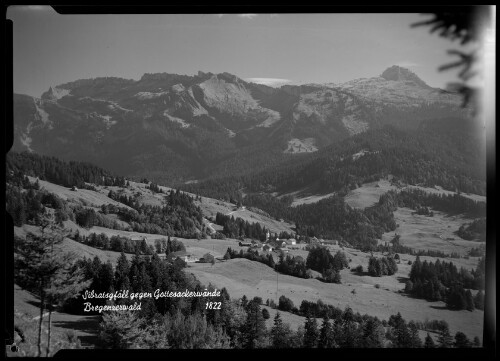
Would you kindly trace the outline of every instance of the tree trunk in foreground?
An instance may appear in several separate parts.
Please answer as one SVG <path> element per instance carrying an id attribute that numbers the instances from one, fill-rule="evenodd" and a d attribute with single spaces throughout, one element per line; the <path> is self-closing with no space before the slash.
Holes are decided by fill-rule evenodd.
<path id="1" fill-rule="evenodd" d="M 50 350 L 51 334 L 51 322 L 52 308 L 53 307 L 49 306 L 49 310 L 48 329 L 48 336 L 46 352 L 46 357 L 49 357 Z"/>
<path id="2" fill-rule="evenodd" d="M 38 345 L 37 343 L 38 349 L 38 357 L 41 357 L 42 352 L 41 349 L 41 344 L 42 324 L 43 319 L 44 301 L 44 293 L 42 288 L 41 292 L 40 307 L 40 315 L 38 329 Z"/>

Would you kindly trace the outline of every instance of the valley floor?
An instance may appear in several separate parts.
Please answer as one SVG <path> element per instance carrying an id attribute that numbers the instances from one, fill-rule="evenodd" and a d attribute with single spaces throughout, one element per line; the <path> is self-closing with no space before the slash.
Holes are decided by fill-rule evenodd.
<path id="1" fill-rule="evenodd" d="M 245 295 L 250 299 L 256 296 L 261 297 L 264 301 L 269 298 L 275 300 L 282 295 L 290 298 L 298 308 L 302 300 L 315 301 L 321 299 L 324 303 L 339 307 L 343 309 L 347 306 L 351 307 L 353 311 L 378 317 L 382 319 L 387 319 L 399 311 L 405 320 L 423 321 L 436 319 L 448 321 L 452 335 L 458 331 L 462 331 L 470 338 L 482 335 L 484 312 L 478 310 L 472 311 L 455 311 L 447 310 L 443 302 L 429 302 L 424 300 L 412 298 L 396 291 L 403 288 L 407 273 L 377 278 L 366 276 L 356 278 L 346 276 L 347 271 L 342 273 L 342 284 L 333 284 L 323 283 L 315 279 L 303 279 L 276 273 L 273 269 L 263 264 L 243 259 L 233 259 L 213 265 L 207 264 L 191 264 L 186 271 L 196 276 L 201 282 L 206 284 L 211 283 L 219 288 L 226 287 L 232 297 L 241 297 Z M 374 284 L 380 284 L 380 288 L 376 288 Z"/>

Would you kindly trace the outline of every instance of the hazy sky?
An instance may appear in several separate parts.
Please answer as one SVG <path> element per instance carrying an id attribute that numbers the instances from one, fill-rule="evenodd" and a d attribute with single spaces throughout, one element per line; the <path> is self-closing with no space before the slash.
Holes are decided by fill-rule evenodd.
<path id="1" fill-rule="evenodd" d="M 38 97 L 51 86 L 79 79 L 109 76 L 138 79 L 145 73 L 162 72 L 193 75 L 199 70 L 212 73 L 228 72 L 243 78 L 264 78 L 283 79 L 296 83 L 342 82 L 362 77 L 378 76 L 388 67 L 395 64 L 408 67 L 431 86 L 444 87 L 448 81 L 456 81 L 456 71 L 437 72 L 438 66 L 456 60 L 446 54 L 446 50 L 454 48 L 458 45 L 431 33 L 427 27 L 410 28 L 410 24 L 429 17 L 417 14 L 231 14 L 151 15 L 59 15 L 49 7 L 35 6 L 17 6 L 8 8 L 7 17 L 14 21 L 14 92 Z"/>

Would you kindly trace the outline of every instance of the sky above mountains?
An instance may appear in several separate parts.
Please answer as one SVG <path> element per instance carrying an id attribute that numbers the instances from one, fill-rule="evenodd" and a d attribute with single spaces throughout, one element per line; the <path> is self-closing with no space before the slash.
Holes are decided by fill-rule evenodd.
<path id="1" fill-rule="evenodd" d="M 411 24 L 430 17 L 418 14 L 164 14 L 142 15 L 60 15 L 47 6 L 11 6 L 7 12 L 7 18 L 14 21 L 14 92 L 38 97 L 51 86 L 79 79 L 109 76 L 138 79 L 145 73 L 162 72 L 195 75 L 199 70 L 212 73 L 228 72 L 244 78 L 268 84 L 339 83 L 358 78 L 378 76 L 388 67 L 395 64 L 410 69 L 429 85 L 444 88 L 449 81 L 456 81 L 456 71 L 439 72 L 437 67 L 455 60 L 446 54 L 447 49 L 455 48 L 459 45 L 430 32 L 427 27 L 411 28 Z"/>

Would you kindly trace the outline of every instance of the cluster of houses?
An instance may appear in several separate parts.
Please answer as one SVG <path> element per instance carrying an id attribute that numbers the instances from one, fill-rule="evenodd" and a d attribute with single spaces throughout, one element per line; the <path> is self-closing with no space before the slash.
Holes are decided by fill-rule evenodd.
<path id="1" fill-rule="evenodd" d="M 277 237 L 273 239 L 268 232 L 266 235 L 266 242 L 261 242 L 257 240 L 253 240 L 248 238 L 243 240 L 239 242 L 239 247 L 249 247 L 249 249 L 259 251 L 282 251 L 287 252 L 294 249 L 299 249 L 299 245 L 301 241 L 298 236 L 295 238 L 285 239 L 281 239 Z M 329 240 L 319 239 L 315 237 L 309 239 L 308 245 L 315 246 L 338 245 L 338 241 L 334 240 Z"/>
<path id="2" fill-rule="evenodd" d="M 249 238 L 243 239 L 239 242 L 239 247 L 247 247 L 251 250 L 260 252 L 264 251 L 265 252 L 280 251 L 287 252 L 294 249 L 299 249 L 299 245 L 301 241 L 297 235 L 297 239 L 293 238 L 287 239 L 276 237 L 275 238 L 271 237 L 269 232 L 266 233 L 266 242 L 263 242 Z M 179 259 L 187 263 L 193 263 L 197 262 L 202 263 L 211 263 L 215 262 L 215 258 L 211 253 L 207 253 L 202 257 L 198 258 L 193 255 L 189 254 L 185 251 L 171 252 L 167 257 L 165 254 L 157 254 L 160 258 L 172 263 L 176 260 Z M 311 237 L 308 242 L 309 246 L 315 246 L 338 245 L 338 240 L 329 240 L 319 239 L 315 237 Z M 146 237 L 142 236 L 131 237 L 134 240 L 146 240 Z"/>
<path id="3" fill-rule="evenodd" d="M 172 263 L 177 259 L 179 259 L 187 263 L 210 263 L 215 262 L 215 258 L 211 253 L 207 253 L 202 257 L 199 258 L 194 256 L 195 255 L 190 254 L 185 251 L 176 251 L 178 252 L 173 252 L 166 256 L 166 260 L 171 263 Z"/>
<path id="4" fill-rule="evenodd" d="M 297 244 L 297 240 L 293 238 L 289 239 L 281 239 L 277 236 L 275 239 L 271 239 L 269 230 L 266 235 L 266 241 L 262 242 L 257 240 L 253 240 L 248 238 L 243 240 L 239 242 L 240 247 L 248 247 L 252 250 L 262 251 L 285 250 L 287 251 L 291 246 L 295 246 Z"/>

